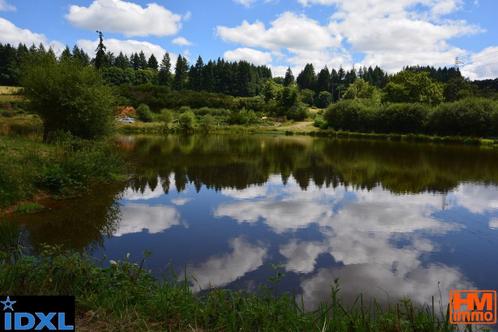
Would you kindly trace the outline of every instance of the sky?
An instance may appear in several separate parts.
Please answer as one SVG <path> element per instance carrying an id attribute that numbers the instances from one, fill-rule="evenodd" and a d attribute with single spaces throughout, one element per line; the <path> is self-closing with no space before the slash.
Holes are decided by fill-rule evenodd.
<path id="1" fill-rule="evenodd" d="M 269 65 L 275 77 L 283 74 L 288 66 L 296 73 L 307 63 L 313 63 L 318 70 L 325 66 L 346 69 L 378 65 L 392 74 L 407 65 L 453 66 L 458 57 L 463 74 L 472 79 L 498 78 L 498 1 L 494 0 L 210 0 L 0 0 L 0 43 L 46 44 L 59 54 L 67 44 L 71 47 L 76 44 L 92 55 L 97 45 L 97 30 L 103 31 L 106 47 L 115 54 L 121 51 L 128 54 L 142 50 L 148 55 L 155 54 L 160 60 L 165 52 L 169 52 L 173 57 L 182 53 L 192 64 L 200 54 L 206 60 L 222 57 L 228 60 L 245 60 L 258 65 Z"/>

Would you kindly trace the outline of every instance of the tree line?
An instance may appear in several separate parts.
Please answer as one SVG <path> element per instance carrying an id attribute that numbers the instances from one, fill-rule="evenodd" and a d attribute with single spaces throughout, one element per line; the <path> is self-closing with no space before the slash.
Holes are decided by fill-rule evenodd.
<path id="1" fill-rule="evenodd" d="M 92 65 L 101 70 L 104 81 L 114 85 L 136 85 L 149 84 L 166 86 L 175 90 L 187 90 L 213 92 L 235 96 L 258 96 L 264 91 L 265 83 L 272 78 L 271 68 L 265 66 L 256 66 L 245 61 L 229 62 L 220 58 L 215 61 L 211 60 L 205 63 L 200 55 L 194 64 L 189 64 L 186 58 L 179 55 L 173 68 L 171 56 L 167 52 L 159 62 L 154 54 L 147 57 L 143 51 L 134 53 L 129 56 L 121 52 L 117 56 L 106 50 L 102 35 L 99 35 L 100 39 L 95 56 L 91 57 L 76 45 L 72 50 L 68 47 L 60 54 L 60 59 L 73 58 L 85 65 Z M 317 100 L 309 103 L 320 105 L 320 98 L 335 102 L 342 98 L 350 85 L 360 78 L 376 88 L 383 89 L 389 82 L 391 77 L 379 67 L 361 67 L 357 69 L 346 70 L 342 68 L 330 70 L 327 66 L 316 73 L 313 64 L 307 64 L 296 78 L 290 67 L 283 78 L 279 77 L 273 78 L 275 82 L 286 87 L 296 83 L 306 100 Z M 16 47 L 9 44 L 0 44 L 0 85 L 19 85 L 20 70 L 23 59 L 30 54 L 46 53 L 56 58 L 52 49 L 46 49 L 43 44 L 29 47 L 21 43 Z M 419 72 L 427 72 L 432 80 L 449 85 L 446 95 L 448 100 L 457 100 L 455 94 L 466 84 L 471 84 L 465 81 L 457 68 L 437 68 L 425 66 L 404 67 L 404 71 Z M 471 87 L 488 92 L 498 89 L 497 80 L 475 81 Z"/>

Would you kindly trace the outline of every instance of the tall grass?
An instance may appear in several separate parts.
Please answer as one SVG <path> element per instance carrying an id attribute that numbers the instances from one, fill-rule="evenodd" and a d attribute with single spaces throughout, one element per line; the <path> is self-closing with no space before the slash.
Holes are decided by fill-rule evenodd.
<path id="1" fill-rule="evenodd" d="M 36 138 L 16 137 L 3 136 L 0 141 L 0 207 L 6 207 L 20 200 L 29 199 L 42 190 L 52 194 L 66 194 L 82 190 L 93 181 L 105 181 L 113 179 L 115 175 L 122 172 L 123 164 L 117 150 L 107 141 L 87 141 L 70 138 L 57 139 L 53 144 L 44 144 Z"/>

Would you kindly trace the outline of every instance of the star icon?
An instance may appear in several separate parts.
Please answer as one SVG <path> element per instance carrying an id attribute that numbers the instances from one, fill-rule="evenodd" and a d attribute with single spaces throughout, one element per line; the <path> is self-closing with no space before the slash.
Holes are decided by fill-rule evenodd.
<path id="1" fill-rule="evenodd" d="M 17 303 L 15 302 L 17 301 L 11 301 L 9 296 L 8 295 L 5 301 L 0 301 L 4 306 L 4 311 L 8 309 L 11 309 L 9 310 L 14 311 L 13 308 L 13 304 Z"/>

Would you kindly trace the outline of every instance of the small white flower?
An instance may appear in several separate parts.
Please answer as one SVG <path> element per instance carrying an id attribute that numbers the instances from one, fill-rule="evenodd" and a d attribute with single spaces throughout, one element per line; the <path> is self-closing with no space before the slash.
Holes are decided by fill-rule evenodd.
<path id="1" fill-rule="evenodd" d="M 115 260 L 111 260 L 109 261 L 112 266 L 115 266 L 119 264 L 115 261 Z"/>

